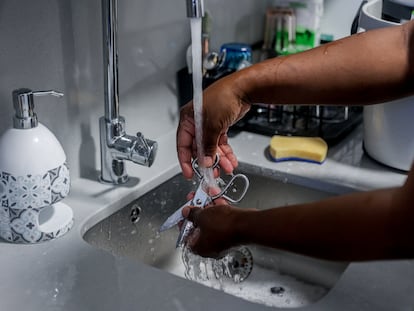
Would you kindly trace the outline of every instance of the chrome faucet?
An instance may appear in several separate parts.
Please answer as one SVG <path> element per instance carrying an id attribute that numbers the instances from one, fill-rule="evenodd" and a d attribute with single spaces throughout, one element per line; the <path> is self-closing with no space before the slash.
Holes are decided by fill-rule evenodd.
<path id="1" fill-rule="evenodd" d="M 124 183 L 128 180 L 128 176 L 125 166 L 125 160 L 129 160 L 135 163 L 146 166 L 151 166 L 155 158 L 157 149 L 157 142 L 147 139 L 140 133 L 135 136 L 128 135 L 125 131 L 125 119 L 119 115 L 118 57 L 117 44 L 117 0 L 102 0 L 103 53 L 104 69 L 104 88 L 105 92 L 104 97 L 105 115 L 100 118 L 100 140 L 101 162 L 101 172 L 100 181 L 115 184 L 120 184 Z"/>
<path id="2" fill-rule="evenodd" d="M 200 18 L 204 16 L 204 5 L 203 0 L 186 0 L 187 10 L 187 17 L 192 18 Z"/>

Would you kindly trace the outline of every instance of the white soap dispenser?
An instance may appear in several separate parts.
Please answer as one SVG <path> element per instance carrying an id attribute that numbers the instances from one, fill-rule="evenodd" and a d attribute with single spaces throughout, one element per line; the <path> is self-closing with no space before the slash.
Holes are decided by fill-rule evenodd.
<path id="1" fill-rule="evenodd" d="M 13 91 L 12 95 L 15 112 L 13 119 L 13 128 L 8 129 L 0 138 L 0 236 L 7 241 L 14 243 L 35 243 L 54 239 L 66 233 L 73 226 L 73 213 L 71 208 L 60 201 L 68 195 L 70 187 L 69 169 L 66 163 L 66 156 L 61 145 L 52 132 L 38 121 L 34 108 L 34 96 L 52 95 L 60 98 L 63 94 L 53 91 L 44 91 L 34 92 L 29 89 L 24 88 Z"/>

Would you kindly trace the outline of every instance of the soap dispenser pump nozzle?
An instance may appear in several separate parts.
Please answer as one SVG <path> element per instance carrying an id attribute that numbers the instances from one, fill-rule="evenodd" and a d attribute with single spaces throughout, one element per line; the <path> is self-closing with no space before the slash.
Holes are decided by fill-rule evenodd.
<path id="1" fill-rule="evenodd" d="M 41 91 L 33 91 L 29 89 L 25 88 L 21 88 L 13 91 L 12 93 L 14 109 L 15 109 L 15 114 L 13 118 L 13 122 L 14 128 L 21 129 L 27 129 L 36 127 L 38 125 L 38 121 L 36 113 L 34 111 L 34 96 L 43 96 L 50 95 L 58 97 L 62 97 L 64 94 L 53 90 Z"/>

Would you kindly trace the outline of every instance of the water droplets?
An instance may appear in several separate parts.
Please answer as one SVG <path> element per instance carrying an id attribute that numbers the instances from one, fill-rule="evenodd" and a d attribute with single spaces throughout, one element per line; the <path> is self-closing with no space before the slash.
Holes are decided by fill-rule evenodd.
<path id="1" fill-rule="evenodd" d="M 107 236 L 107 240 L 110 241 L 112 237 L 112 225 L 111 218 L 109 218 L 108 221 Z"/>
<path id="2" fill-rule="evenodd" d="M 58 288 L 54 288 L 52 296 L 53 301 L 54 300 L 56 300 L 59 294 L 59 289 Z"/>
<path id="3" fill-rule="evenodd" d="M 221 261 L 203 258 L 193 254 L 187 247 L 182 250 L 182 258 L 185 269 L 185 277 L 191 280 L 241 298 L 273 307 L 300 307 L 316 301 L 327 293 L 327 289 L 317 285 L 306 283 L 296 278 L 272 269 L 265 268 L 256 264 L 249 277 L 242 281 L 241 274 L 236 274 L 229 278 L 226 268 L 230 267 L 222 264 L 226 261 Z M 227 257 L 227 261 L 232 260 Z"/>

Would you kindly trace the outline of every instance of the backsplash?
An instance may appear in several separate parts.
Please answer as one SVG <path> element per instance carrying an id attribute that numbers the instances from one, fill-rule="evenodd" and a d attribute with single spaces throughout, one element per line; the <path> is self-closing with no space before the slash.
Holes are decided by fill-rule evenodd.
<path id="1" fill-rule="evenodd" d="M 0 133 L 11 126 L 13 113 L 11 91 L 25 86 L 34 90 L 55 89 L 65 93 L 64 99 L 46 98 L 35 107 L 40 121 L 56 135 L 65 150 L 73 179 L 80 177 L 95 178 L 99 163 L 99 145 L 98 120 L 103 114 L 103 81 L 101 15 L 100 0 L 81 1 L 77 0 L 21 0 L 0 2 L 0 110 Z M 175 76 L 176 71 L 185 65 L 185 52 L 190 42 L 190 28 L 184 0 L 119 0 L 119 65 L 120 87 L 120 114 L 126 116 L 127 133 L 142 131 L 148 138 L 155 139 L 176 128 L 178 105 L 177 107 Z M 213 18 L 211 38 L 211 48 L 217 50 L 222 43 L 235 41 L 251 43 L 261 40 L 263 33 L 263 15 L 270 1 L 244 0 L 205 0 L 205 6 Z M 359 1 L 353 0 L 354 4 L 348 2 L 350 19 L 354 14 Z"/>

